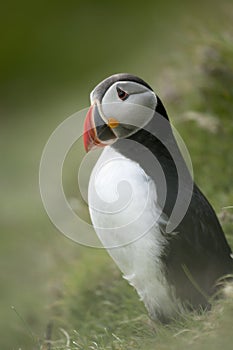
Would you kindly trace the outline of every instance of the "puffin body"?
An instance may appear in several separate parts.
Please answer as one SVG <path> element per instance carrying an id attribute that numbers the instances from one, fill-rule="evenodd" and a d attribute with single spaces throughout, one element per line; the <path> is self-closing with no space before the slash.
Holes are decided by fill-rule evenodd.
<path id="1" fill-rule="evenodd" d="M 154 182 L 145 174 L 137 163 L 125 157 L 111 147 L 107 146 L 96 165 L 91 177 L 89 185 L 89 203 L 91 219 L 97 234 L 109 253 L 131 285 L 135 287 L 142 301 L 144 302 L 152 317 L 156 318 L 158 314 L 162 316 L 163 314 L 170 315 L 176 310 L 165 275 L 165 272 L 160 260 L 165 242 L 158 225 L 159 209 L 156 205 L 157 192 Z M 115 185 L 120 183 L 127 180 L 132 186 L 132 197 L 129 204 L 124 205 L 127 200 L 123 194 L 129 195 L 123 184 L 120 193 L 122 210 L 111 213 L 105 211 L 111 204 L 117 200 L 117 195 Z M 149 225 L 149 229 L 142 237 L 137 237 L 138 232 L 143 232 Z M 100 204 L 95 195 L 95 190 L 102 200 Z M 139 218 L 137 218 L 137 213 L 142 213 Z M 109 160 L 106 168 L 106 160 Z M 127 225 L 130 221 L 131 225 Z"/>
<path id="2" fill-rule="evenodd" d="M 148 84 L 139 78 L 128 74 L 117 74 L 104 80 L 91 93 L 91 105 L 86 118 L 84 128 L 84 144 L 87 152 L 96 147 L 105 147 L 92 172 L 89 184 L 88 199 L 91 218 L 95 230 L 99 238 L 130 284 L 134 286 L 152 318 L 165 322 L 187 309 L 209 308 L 209 299 L 216 291 L 216 280 L 233 272 L 233 264 L 232 253 L 213 209 L 207 200 L 193 181 L 174 137 L 166 111 L 161 101 Z M 181 191 L 181 207 L 187 203 L 187 208 L 173 230 L 169 233 L 166 228 L 176 203 Z M 182 169 L 182 188 L 180 192 L 178 169 Z"/>

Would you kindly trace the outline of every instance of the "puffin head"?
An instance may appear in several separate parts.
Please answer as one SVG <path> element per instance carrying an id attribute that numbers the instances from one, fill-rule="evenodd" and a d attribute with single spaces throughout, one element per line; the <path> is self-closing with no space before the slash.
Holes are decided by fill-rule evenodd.
<path id="1" fill-rule="evenodd" d="M 128 74 L 116 74 L 109 77 L 98 84 L 90 94 L 91 106 L 88 110 L 84 124 L 84 132 L 83 136 L 85 149 L 88 151 L 96 147 L 102 147 L 113 144 L 116 140 L 129 137 L 137 132 L 150 122 L 157 112 L 167 119 L 168 117 L 165 109 L 160 99 L 146 82 L 135 76 Z"/>

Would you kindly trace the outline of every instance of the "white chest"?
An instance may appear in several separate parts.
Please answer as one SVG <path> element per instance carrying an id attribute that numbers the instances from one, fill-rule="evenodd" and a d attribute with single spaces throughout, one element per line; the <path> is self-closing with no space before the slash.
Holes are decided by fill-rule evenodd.
<path id="1" fill-rule="evenodd" d="M 155 319 L 157 314 L 162 312 L 170 316 L 174 311 L 174 304 L 171 296 L 171 292 L 166 280 L 160 258 L 162 252 L 166 241 L 161 233 L 157 222 L 161 212 L 157 204 L 157 195 L 154 183 L 145 173 L 137 163 L 124 157 L 110 147 L 106 147 L 93 170 L 89 185 L 89 203 L 90 213 L 93 225 L 98 236 L 102 243 L 116 263 L 130 284 L 134 286 L 147 308 Z"/>

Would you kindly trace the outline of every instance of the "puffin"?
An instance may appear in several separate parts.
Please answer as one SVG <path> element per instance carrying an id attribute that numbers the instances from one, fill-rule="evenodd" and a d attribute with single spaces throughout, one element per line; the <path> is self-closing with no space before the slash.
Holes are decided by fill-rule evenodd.
<path id="1" fill-rule="evenodd" d="M 118 266 L 126 280 L 134 287 L 152 319 L 166 323 L 187 311 L 210 309 L 213 297 L 221 295 L 220 281 L 229 280 L 233 271 L 233 255 L 214 210 L 204 195 L 195 183 L 180 149 L 167 113 L 162 101 L 149 85 L 139 77 L 125 73 L 113 75 L 100 82 L 90 94 L 91 105 L 87 113 L 84 123 L 83 141 L 86 152 L 98 149 L 102 151 L 91 173 L 88 188 L 88 203 L 91 220 L 95 231 L 103 246 Z"/>

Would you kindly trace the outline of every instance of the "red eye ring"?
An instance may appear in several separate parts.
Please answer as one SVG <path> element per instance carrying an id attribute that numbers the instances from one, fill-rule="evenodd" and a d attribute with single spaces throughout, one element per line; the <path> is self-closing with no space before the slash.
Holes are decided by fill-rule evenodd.
<path id="1" fill-rule="evenodd" d="M 128 94 L 123 90 L 118 87 L 115 89 L 117 89 L 117 93 L 119 98 L 123 101 L 125 101 L 129 96 L 129 94 Z"/>

